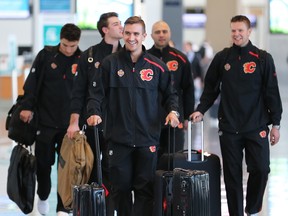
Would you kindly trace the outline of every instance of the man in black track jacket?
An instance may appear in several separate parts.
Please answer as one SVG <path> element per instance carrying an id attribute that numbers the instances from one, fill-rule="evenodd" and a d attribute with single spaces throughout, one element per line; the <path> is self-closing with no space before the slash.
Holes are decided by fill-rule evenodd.
<path id="1" fill-rule="evenodd" d="M 265 51 L 259 49 L 253 45 L 249 39 L 250 34 L 252 30 L 249 19 L 245 16 L 239 15 L 231 18 L 231 36 L 233 43 L 231 47 L 217 53 L 210 65 L 205 78 L 204 89 L 200 102 L 196 110 L 191 116 L 194 122 L 202 119 L 204 114 L 211 106 L 220 93 L 221 97 L 218 115 L 219 125 L 219 135 L 222 155 L 223 159 L 224 177 L 229 210 L 229 214 L 235 216 L 244 216 L 243 201 L 242 169 L 243 157 L 243 149 L 245 152 L 245 159 L 249 176 L 247 184 L 247 191 L 245 212 L 249 215 L 257 215 L 261 211 L 264 193 L 270 170 L 270 161 L 269 138 L 272 146 L 279 142 L 280 134 L 279 130 L 282 112 L 282 104 L 279 92 L 276 70 L 272 56 Z M 267 126 L 272 124 L 271 131 Z"/>
<path id="2" fill-rule="evenodd" d="M 185 54 L 175 48 L 169 46 L 169 42 L 171 38 L 171 34 L 169 25 L 163 21 L 159 21 L 154 23 L 152 29 L 152 33 L 151 35 L 154 41 L 154 44 L 152 48 L 147 51 L 160 59 L 165 63 L 173 78 L 173 85 L 177 92 L 179 100 L 179 117 L 180 123 L 175 130 L 175 151 L 183 150 L 184 144 L 184 129 L 187 129 L 187 121 L 190 115 L 194 110 L 195 101 L 194 98 L 194 83 L 190 63 Z M 162 115 L 163 127 L 161 131 L 160 145 L 159 154 L 160 158 L 161 154 L 168 151 L 168 127 L 164 125 L 165 118 L 167 113 L 163 108 Z M 169 139 L 173 140 L 172 135 Z"/>
<path id="3" fill-rule="evenodd" d="M 103 58 L 121 49 L 121 45 L 119 41 L 122 37 L 122 32 L 123 28 L 116 12 L 109 12 L 101 15 L 97 24 L 97 27 L 103 39 L 100 43 L 90 47 L 82 53 L 79 63 L 77 76 L 75 78 L 75 82 L 72 95 L 70 124 L 67 130 L 68 137 L 72 138 L 75 132 L 80 130 L 81 126 L 86 123 L 87 115 L 87 110 L 86 108 L 87 100 L 95 95 L 96 87 L 93 78 L 98 71 Z M 103 137 L 102 128 L 99 132 L 99 139 L 102 156 L 102 162 L 101 160 L 103 175 L 103 182 L 107 189 L 110 190 L 108 165 L 107 146 Z M 93 128 L 88 127 L 85 132 L 87 140 L 91 147 L 94 154 L 96 156 L 95 142 Z M 94 161 L 93 169 L 90 178 L 89 183 L 97 181 L 97 164 L 95 159 Z M 107 212 L 110 204 L 109 201 L 109 196 L 106 199 Z M 108 212 L 107 215 L 113 214 L 113 212 Z"/>
<path id="4" fill-rule="evenodd" d="M 24 86 L 24 101 L 23 106 L 24 110 L 20 114 L 20 118 L 25 122 L 29 122 L 33 116 L 33 110 L 37 109 L 39 117 L 39 129 L 36 139 L 35 150 L 35 154 L 37 162 L 37 180 L 38 184 L 37 193 L 39 197 L 38 206 L 38 211 L 44 215 L 49 213 L 49 204 L 48 199 L 51 189 L 51 167 L 55 162 L 55 152 L 59 154 L 63 138 L 66 133 L 67 128 L 69 124 L 71 95 L 75 74 L 77 74 L 77 67 L 81 52 L 78 47 L 81 31 L 76 25 L 68 23 L 62 27 L 60 35 L 60 44 L 56 46 L 47 46 L 38 53 L 34 61 L 31 69 Z M 67 211 L 64 207 L 58 192 L 57 195 L 57 215 L 62 216 L 68 215 Z"/>
<path id="5" fill-rule="evenodd" d="M 166 118 L 165 124 L 170 123 L 172 127 L 176 127 L 179 123 L 178 117 L 174 113 L 178 111 L 178 97 L 171 83 L 170 73 L 164 63 L 156 57 L 148 53 L 142 44 L 146 36 L 145 23 L 140 17 L 134 16 L 127 19 L 124 26 L 123 35 L 125 46 L 122 50 L 107 57 L 103 61 L 100 68 L 100 72 L 95 77 L 96 89 L 98 85 L 99 91 L 88 101 L 88 111 L 90 116 L 87 121 L 89 125 L 98 125 L 102 120 L 102 114 L 99 110 L 99 104 L 98 99 L 103 97 L 104 109 L 104 133 L 105 139 L 109 147 L 109 159 L 110 175 L 112 187 L 111 194 L 118 216 L 151 216 L 153 207 L 153 183 L 155 175 L 157 158 L 157 148 L 159 141 L 161 127 L 160 106 L 161 108 L 160 97 L 168 114 Z M 130 198 L 132 190 L 134 193 L 134 203 Z"/>

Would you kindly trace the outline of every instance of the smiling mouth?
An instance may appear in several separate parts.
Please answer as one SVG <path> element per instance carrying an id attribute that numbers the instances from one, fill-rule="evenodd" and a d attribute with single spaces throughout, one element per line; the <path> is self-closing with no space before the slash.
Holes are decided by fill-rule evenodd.
<path id="1" fill-rule="evenodd" d="M 136 45 L 136 42 L 128 42 L 129 45 Z"/>

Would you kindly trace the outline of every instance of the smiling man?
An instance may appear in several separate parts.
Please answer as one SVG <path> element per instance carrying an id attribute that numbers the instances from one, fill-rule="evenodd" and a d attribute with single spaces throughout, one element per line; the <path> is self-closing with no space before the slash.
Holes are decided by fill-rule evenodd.
<path id="1" fill-rule="evenodd" d="M 245 159 L 249 176 L 247 184 L 247 191 L 245 212 L 249 215 L 257 215 L 261 211 L 264 194 L 270 170 L 269 166 L 270 162 L 269 153 L 269 138 L 272 146 L 279 142 L 280 134 L 279 130 L 282 112 L 282 104 L 279 92 L 276 70 L 272 56 L 265 51 L 259 49 L 253 45 L 249 39 L 252 30 L 250 24 L 250 20 L 245 16 L 239 15 L 232 18 L 230 25 L 231 31 L 232 47 L 226 48 L 215 55 L 215 57 L 210 65 L 205 78 L 204 89 L 200 102 L 196 110 L 191 116 L 193 121 L 200 121 L 203 117 L 204 113 L 210 108 L 216 98 L 220 94 L 221 98 L 218 115 L 219 125 L 219 134 L 223 164 L 224 178 L 228 203 L 229 214 L 235 216 L 243 216 L 244 212 L 243 205 L 242 165 L 243 157 L 243 152 L 245 152 Z M 272 124 L 271 131 L 267 126 Z"/>
<path id="2" fill-rule="evenodd" d="M 169 138 L 169 128 L 163 124 L 162 126 L 160 138 L 160 147 L 158 153 L 159 159 L 161 155 L 168 152 L 168 139 L 170 139 L 170 143 L 172 143 L 174 139 L 178 142 L 175 143 L 175 152 L 183 150 L 184 146 L 184 129 L 187 129 L 189 115 L 194 111 L 194 86 L 192 73 L 189 60 L 187 59 L 186 55 L 177 49 L 169 45 L 169 41 L 171 40 L 171 31 L 169 25 L 165 21 L 161 20 L 154 23 L 152 27 L 152 31 L 151 36 L 155 44 L 147 51 L 154 55 L 163 61 L 166 65 L 171 73 L 173 77 L 173 86 L 176 90 L 179 98 L 178 103 L 179 101 L 179 117 L 180 123 L 173 134 Z M 165 122 L 165 118 L 167 114 L 162 108 L 162 122 Z M 175 133 L 175 137 L 173 137 Z"/>
<path id="3" fill-rule="evenodd" d="M 94 97 L 89 99 L 88 106 L 89 110 L 96 109 L 87 120 L 89 125 L 96 125 L 100 121 L 94 121 L 103 115 L 105 116 L 104 127 L 104 133 L 105 139 L 108 145 L 110 174 L 110 178 L 112 187 L 111 195 L 118 216 L 128 216 L 132 215 L 143 216 L 148 216 L 152 215 L 153 202 L 153 182 L 156 169 L 157 155 L 157 148 L 159 141 L 161 125 L 160 112 L 161 103 L 165 105 L 165 109 L 168 113 L 165 124 L 171 123 L 172 127 L 176 127 L 180 123 L 175 113 L 178 109 L 178 97 L 171 85 L 171 79 L 170 74 L 165 64 L 158 58 L 148 53 L 142 44 L 146 37 L 145 23 L 139 16 L 134 16 L 127 19 L 124 24 L 123 39 L 125 43 L 125 47 L 121 50 L 105 58 L 100 67 L 101 71 L 96 82 L 101 90 L 97 91 L 99 94 Z M 97 113 L 97 98 L 104 98 L 105 114 Z M 134 193 L 134 202 L 130 199 L 132 190 Z M 162 102 L 159 98 L 163 98 Z"/>

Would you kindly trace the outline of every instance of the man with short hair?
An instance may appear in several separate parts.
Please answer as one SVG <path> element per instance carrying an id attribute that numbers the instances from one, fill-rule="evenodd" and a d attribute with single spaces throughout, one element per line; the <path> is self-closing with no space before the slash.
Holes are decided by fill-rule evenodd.
<path id="1" fill-rule="evenodd" d="M 24 99 L 23 106 L 24 110 L 20 114 L 20 119 L 25 122 L 29 122 L 33 117 L 33 110 L 37 109 L 39 117 L 39 126 L 36 138 L 35 153 L 37 164 L 37 180 L 38 184 L 37 193 L 39 197 L 38 204 L 38 210 L 43 216 L 49 213 L 49 205 L 48 198 L 51 191 L 51 168 L 55 161 L 55 152 L 59 155 L 63 138 L 66 133 L 67 128 L 69 124 L 69 111 L 74 78 L 77 73 L 77 67 L 81 51 L 78 46 L 81 34 L 81 30 L 75 25 L 71 23 L 67 23 L 62 28 L 60 34 L 60 43 L 56 46 L 47 46 L 38 53 L 34 61 L 24 86 Z M 61 198 L 57 192 L 57 216 L 63 216 L 68 215 L 68 211 L 64 207 Z M 40 85 L 40 89 L 36 88 Z"/>
<path id="2" fill-rule="evenodd" d="M 105 117 L 104 126 L 105 139 L 108 145 L 109 151 L 109 157 L 110 177 L 112 187 L 111 194 L 118 216 L 151 216 L 153 207 L 153 184 L 155 175 L 157 158 L 157 148 L 159 144 L 160 131 L 161 127 L 160 107 L 163 103 L 168 114 L 166 117 L 165 124 L 170 123 L 172 127 L 176 127 L 179 123 L 178 116 L 174 113 L 178 112 L 178 99 L 175 91 L 171 84 L 171 80 L 170 73 L 164 63 L 156 57 L 148 53 L 142 44 L 146 37 L 145 23 L 139 16 L 132 16 L 125 21 L 123 32 L 123 39 L 125 43 L 125 47 L 120 51 L 105 58 L 101 64 L 100 71 L 95 78 L 97 93 L 93 98 L 89 98 L 88 107 L 91 111 L 87 121 L 89 125 L 97 125 L 102 121 L 102 110 Z M 102 97 L 105 106 L 103 110 L 100 109 L 99 101 Z M 130 199 L 132 190 L 134 193 L 134 202 Z"/>
<path id="3" fill-rule="evenodd" d="M 75 132 L 80 130 L 80 128 L 86 123 L 87 115 L 87 100 L 95 95 L 95 87 L 93 77 L 98 71 L 103 58 L 121 49 L 121 45 L 119 41 L 123 36 L 122 34 L 123 28 L 116 12 L 109 12 L 101 15 L 97 24 L 97 28 L 103 40 L 98 44 L 91 46 L 81 55 L 78 68 L 78 73 L 75 78 L 75 82 L 72 94 L 70 124 L 67 130 L 68 137 L 72 138 Z M 103 176 L 103 183 L 109 191 L 110 190 L 107 149 L 107 146 L 104 139 L 102 129 L 100 126 L 99 135 L 100 148 L 102 153 L 102 160 L 101 160 Z M 95 141 L 93 129 L 89 127 L 85 130 L 85 134 L 93 152 L 96 156 Z M 89 182 L 96 182 L 97 178 L 97 162 L 95 159 Z M 109 211 L 110 200 L 108 195 L 106 201 L 107 211 Z"/>
<path id="4" fill-rule="evenodd" d="M 184 136 L 184 129 L 187 129 L 187 121 L 190 115 L 194 110 L 194 88 L 193 77 L 189 60 L 187 58 L 184 53 L 175 48 L 170 46 L 169 42 L 171 39 L 171 31 L 169 25 L 164 21 L 160 20 L 153 24 L 151 36 L 154 40 L 154 44 L 151 49 L 147 51 L 162 60 L 166 65 L 171 73 L 173 77 L 173 85 L 177 92 L 179 100 L 179 117 L 180 123 L 175 130 L 175 151 L 183 150 L 185 137 Z M 163 124 L 163 127 L 161 131 L 160 142 L 159 157 L 164 153 L 168 153 L 168 132 L 169 128 Z M 162 121 L 165 122 L 165 118 L 168 113 L 162 108 Z M 171 134 L 170 140 L 172 144 L 173 138 Z"/>
<path id="5" fill-rule="evenodd" d="M 195 112 L 191 114 L 191 119 L 195 122 L 200 121 L 203 117 L 204 113 L 208 110 L 219 95 L 221 95 L 218 114 L 219 126 L 219 134 L 220 144 L 223 161 L 224 178 L 229 211 L 230 216 L 243 216 L 245 211 L 247 215 L 258 215 L 262 208 L 263 198 L 270 170 L 270 157 L 269 140 L 272 146 L 278 143 L 280 136 L 280 124 L 282 112 L 282 104 L 279 91 L 276 71 L 273 59 L 271 55 L 265 51 L 261 50 L 252 44 L 249 38 L 252 31 L 250 21 L 246 16 L 240 15 L 232 17 L 230 24 L 231 32 L 232 46 L 217 53 L 210 65 L 205 78 L 204 89 L 200 102 Z M 247 183 L 246 206 L 243 210 L 243 189 L 242 176 L 243 150 L 245 153 L 245 159 L 249 175 Z M 272 124 L 271 130 L 267 127 Z"/>

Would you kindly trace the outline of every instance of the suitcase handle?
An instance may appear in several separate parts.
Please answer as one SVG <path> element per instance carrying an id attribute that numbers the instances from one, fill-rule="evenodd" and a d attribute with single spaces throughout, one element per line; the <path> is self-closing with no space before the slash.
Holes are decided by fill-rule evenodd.
<path id="1" fill-rule="evenodd" d="M 97 126 L 93 126 L 95 141 L 96 154 L 97 168 L 97 183 L 101 186 L 103 185 L 102 178 L 102 173 L 101 162 L 100 153 L 101 155 L 100 151 L 99 136 L 98 128 Z"/>
<path id="2" fill-rule="evenodd" d="M 190 118 L 189 117 L 188 123 L 188 127 L 187 132 L 188 130 L 188 161 L 191 161 L 192 157 L 191 159 L 192 146 L 192 122 Z M 201 161 L 204 161 L 204 126 L 203 119 L 199 122 L 201 125 Z M 196 123 L 198 122 L 194 123 L 193 124 L 198 124 Z"/>
<path id="3" fill-rule="evenodd" d="M 175 166 L 175 162 L 174 158 L 175 152 L 175 128 L 173 128 L 169 123 L 168 136 L 168 171 L 172 171 L 173 169 Z M 172 153 L 171 150 L 171 130 L 173 130 L 173 134 L 172 147 Z M 172 154 L 172 170 L 171 169 L 170 164 L 170 160 L 171 156 Z"/>

